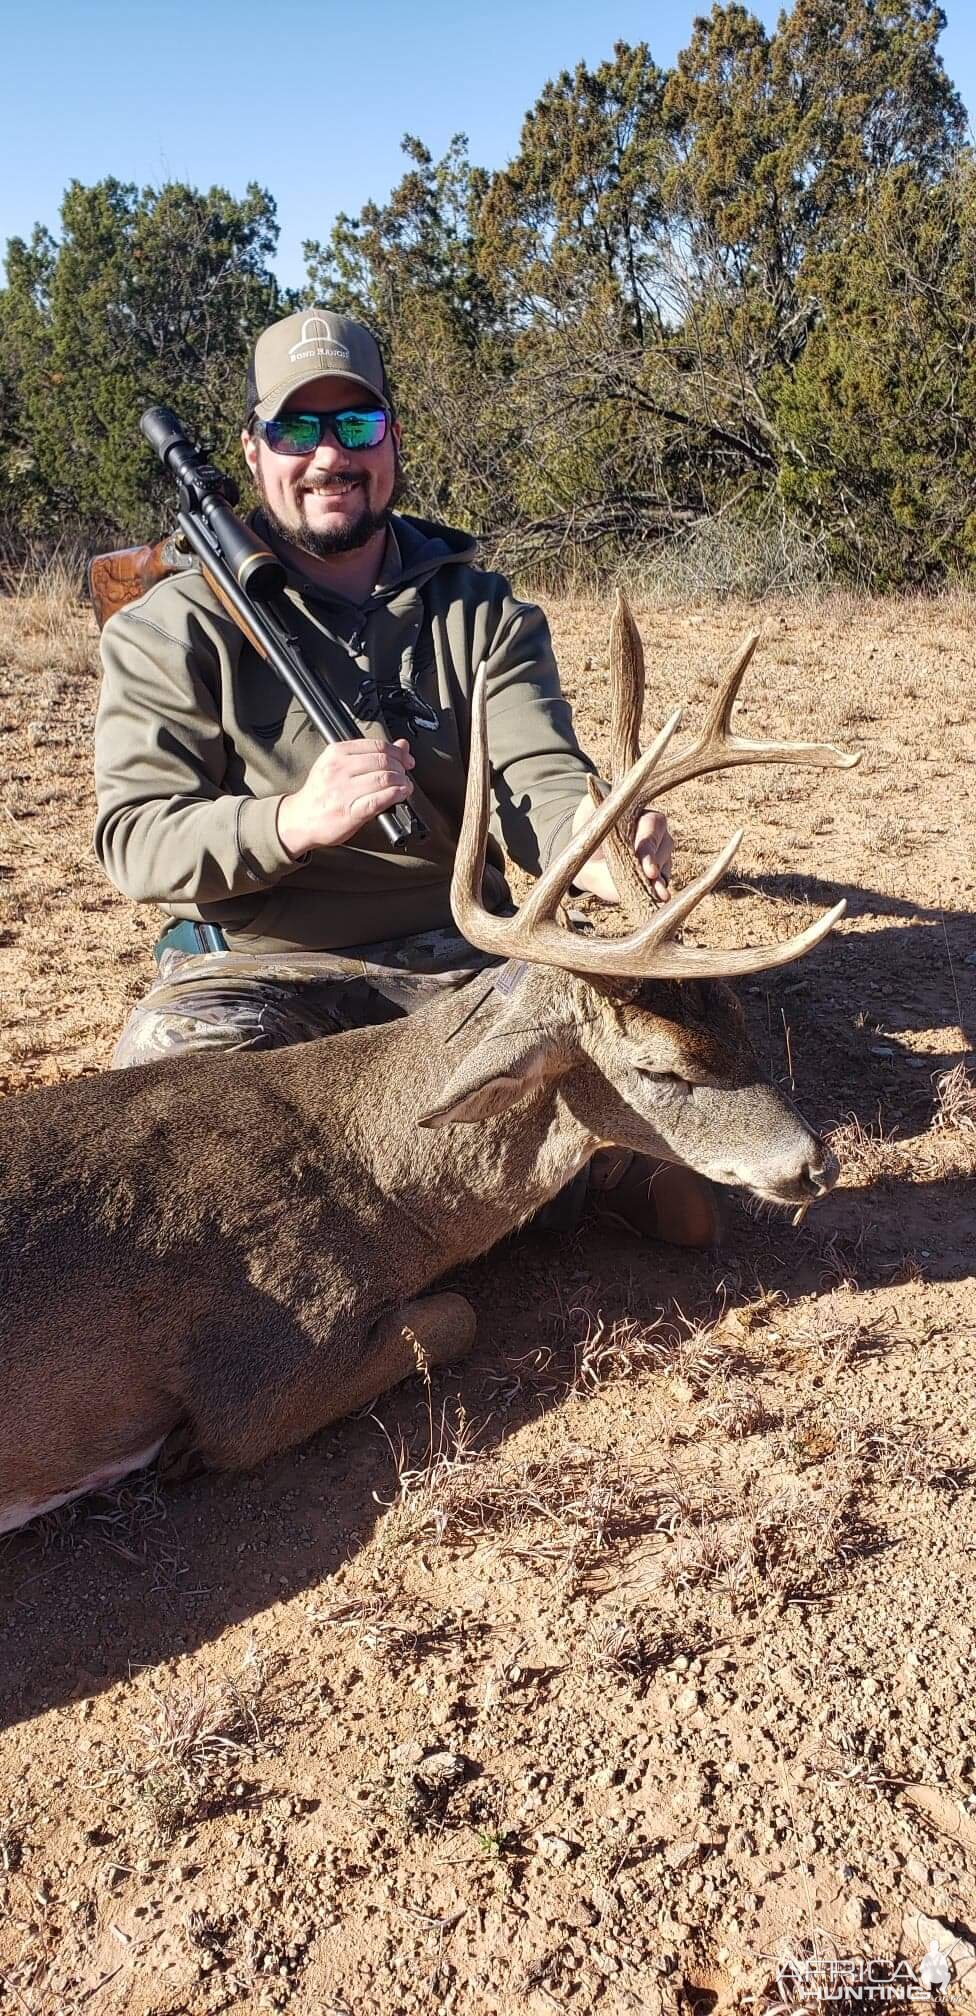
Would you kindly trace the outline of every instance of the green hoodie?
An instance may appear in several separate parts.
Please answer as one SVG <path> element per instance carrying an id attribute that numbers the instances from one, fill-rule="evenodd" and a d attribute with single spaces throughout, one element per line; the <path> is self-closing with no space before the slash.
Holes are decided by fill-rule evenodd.
<path id="1" fill-rule="evenodd" d="M 263 952 L 344 948 L 449 925 L 452 849 L 428 840 L 394 853 L 372 822 L 342 847 L 316 849 L 296 863 L 277 839 L 279 799 L 299 789 L 324 744 L 302 708 L 246 640 L 194 568 L 168 578 L 110 620 L 102 635 L 103 674 L 95 730 L 98 858 L 116 886 L 136 901 L 158 903 L 173 916 L 217 923 L 233 949 Z M 480 663 L 488 669 L 488 727 L 494 804 L 485 897 L 494 908 L 505 899 L 502 850 L 536 874 L 565 841 L 592 765 L 580 750 L 559 685 L 547 623 L 538 607 L 517 600 L 505 578 L 474 565 L 476 546 L 466 533 L 396 515 L 379 581 L 364 607 L 324 593 L 293 571 L 285 586 L 302 652 L 352 710 L 365 732 L 387 740 L 408 733 L 416 764 L 413 780 L 457 837 L 463 806 L 473 682 Z M 435 731 L 410 726 L 410 694 L 437 710 Z"/>

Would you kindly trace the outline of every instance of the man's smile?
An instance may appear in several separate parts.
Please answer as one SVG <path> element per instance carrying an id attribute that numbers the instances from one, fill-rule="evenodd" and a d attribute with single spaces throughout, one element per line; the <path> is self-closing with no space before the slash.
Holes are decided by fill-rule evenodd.
<path id="1" fill-rule="evenodd" d="M 364 487 L 364 480 L 360 475 L 344 474 L 324 477 L 313 483 L 307 483 L 302 486 L 302 494 L 306 497 L 322 496 L 331 497 L 346 495 Z"/>
<path id="2" fill-rule="evenodd" d="M 364 480 L 362 476 L 355 472 L 337 472 L 333 474 L 324 475 L 311 482 L 307 482 L 302 486 L 306 491 L 313 492 L 332 488 L 337 486 L 344 487 L 361 484 Z"/>

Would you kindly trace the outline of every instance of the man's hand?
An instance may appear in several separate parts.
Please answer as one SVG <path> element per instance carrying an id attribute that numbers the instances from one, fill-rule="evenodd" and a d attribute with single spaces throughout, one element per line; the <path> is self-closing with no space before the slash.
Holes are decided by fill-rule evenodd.
<path id="1" fill-rule="evenodd" d="M 672 842 L 665 814 L 654 810 L 646 810 L 638 819 L 634 840 L 635 855 L 650 889 L 660 903 L 669 899 L 672 856 Z M 605 849 L 601 846 L 577 874 L 576 885 L 608 903 L 616 904 L 619 900 L 619 894 L 605 859 Z M 588 797 L 579 804 L 573 820 L 573 833 L 578 833 L 589 818 L 593 809 Z"/>
<path id="2" fill-rule="evenodd" d="M 277 813 L 277 833 L 287 853 L 296 858 L 313 848 L 338 846 L 351 839 L 370 819 L 411 797 L 414 788 L 408 774 L 415 762 L 405 738 L 391 744 L 371 737 L 329 745 L 315 761 L 301 790 L 282 799 Z"/>

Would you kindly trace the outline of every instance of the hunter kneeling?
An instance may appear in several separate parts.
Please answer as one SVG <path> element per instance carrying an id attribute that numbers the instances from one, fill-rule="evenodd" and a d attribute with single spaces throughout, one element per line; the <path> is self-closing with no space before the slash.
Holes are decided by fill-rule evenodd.
<path id="1" fill-rule="evenodd" d="M 304 658 L 345 702 L 368 739 L 324 745 L 317 729 L 221 606 L 196 565 L 170 575 L 112 618 L 101 637 L 104 672 L 96 722 L 97 854 L 112 882 L 134 901 L 160 904 L 171 919 L 156 948 L 157 978 L 126 1024 L 112 1062 L 121 1069 L 188 1050 L 276 1048 L 400 1017 L 441 989 L 460 986 L 491 962 L 457 934 L 448 895 L 464 800 L 474 674 L 484 662 L 494 810 L 483 898 L 492 910 L 509 906 L 503 852 L 537 875 L 589 816 L 592 763 L 578 745 L 541 610 L 516 598 L 506 579 L 477 565 L 475 542 L 465 533 L 398 513 L 400 432 L 381 354 L 367 328 L 327 310 L 279 320 L 257 338 L 248 374 L 242 447 L 261 502 L 251 520 L 285 568 L 287 599 Z M 638 1232 L 700 1246 L 715 1239 L 718 1219 L 710 1187 L 689 1170 L 605 1151 L 542 1216 L 560 1230 L 577 1223 L 590 1190 L 598 1207 Z M 672 846 L 663 814 L 645 810 L 634 832 L 639 871 L 659 901 L 667 900 Z M 422 817 L 428 838 L 393 852 L 376 826 L 377 814 L 411 801 Z M 578 885 L 609 903 L 618 899 L 609 865 L 598 854 L 579 872 Z"/>

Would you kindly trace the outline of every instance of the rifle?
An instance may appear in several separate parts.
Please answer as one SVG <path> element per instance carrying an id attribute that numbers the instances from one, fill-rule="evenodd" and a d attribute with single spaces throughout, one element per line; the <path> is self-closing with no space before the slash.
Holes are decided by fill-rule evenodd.
<path id="1" fill-rule="evenodd" d="M 188 554 L 194 554 L 214 595 L 247 639 L 295 695 L 326 742 L 352 741 L 363 736 L 360 726 L 338 695 L 305 663 L 293 630 L 283 589 L 286 573 L 275 555 L 233 509 L 239 494 L 234 480 L 216 468 L 188 436 L 174 413 L 162 405 L 144 413 L 139 427 L 178 486 L 177 534 L 149 545 L 96 556 L 89 566 L 89 585 L 99 629 L 112 614 L 166 576 L 190 564 Z M 425 838 L 427 829 L 408 805 L 402 803 L 377 816 L 377 823 L 392 848 Z"/>

